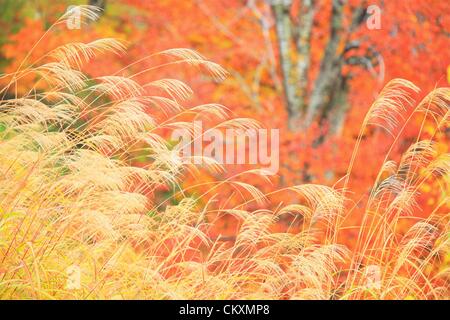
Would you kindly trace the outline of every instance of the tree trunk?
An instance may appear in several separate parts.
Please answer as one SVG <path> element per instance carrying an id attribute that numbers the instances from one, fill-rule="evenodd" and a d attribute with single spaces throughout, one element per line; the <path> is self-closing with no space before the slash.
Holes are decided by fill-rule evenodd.
<path id="1" fill-rule="evenodd" d="M 341 75 L 343 60 L 342 52 L 338 52 L 339 45 L 341 44 L 343 27 L 343 14 L 344 0 L 333 0 L 332 7 L 332 15 L 330 29 L 330 36 L 325 51 L 324 57 L 321 62 L 320 71 L 310 98 L 308 109 L 305 118 L 305 123 L 307 127 L 310 126 L 314 119 L 325 109 L 333 103 L 332 98 L 335 89 L 339 89 L 335 84 Z"/>
<path id="2" fill-rule="evenodd" d="M 329 36 L 325 49 L 324 56 L 320 64 L 319 73 L 312 87 L 310 85 L 309 72 L 311 67 L 310 63 L 311 55 L 311 40 L 315 11 L 316 0 L 300 0 L 297 24 L 293 21 L 291 14 L 292 0 L 269 0 L 275 20 L 276 31 L 283 82 L 283 88 L 288 116 L 288 126 L 292 130 L 308 129 L 314 121 L 327 122 L 330 126 L 329 134 L 336 134 L 341 131 L 348 108 L 347 94 L 348 90 L 347 80 L 341 72 L 345 62 L 344 53 L 359 47 L 359 42 L 350 42 L 350 34 L 363 22 L 365 15 L 365 6 L 361 5 L 353 9 L 350 25 L 344 28 L 344 10 L 345 0 L 332 0 L 332 7 Z"/>
<path id="3" fill-rule="evenodd" d="M 298 27 L 299 31 L 297 43 L 297 50 L 298 54 L 297 61 L 297 68 L 299 80 L 298 86 L 299 96 L 299 108 L 303 114 L 306 112 L 306 104 L 308 96 L 308 73 L 310 66 L 311 38 L 312 29 L 315 11 L 314 6 L 314 0 L 303 0 L 302 5 L 299 11 L 299 25 Z"/>
<path id="4" fill-rule="evenodd" d="M 296 122 L 300 119 L 301 112 L 297 90 L 298 81 L 295 72 L 291 58 L 292 24 L 290 14 L 291 0 L 279 0 L 272 2 L 272 8 L 276 22 L 276 29 L 281 67 L 283 82 L 283 86 L 289 121 L 288 125 L 291 130 L 294 130 L 296 126 Z"/>

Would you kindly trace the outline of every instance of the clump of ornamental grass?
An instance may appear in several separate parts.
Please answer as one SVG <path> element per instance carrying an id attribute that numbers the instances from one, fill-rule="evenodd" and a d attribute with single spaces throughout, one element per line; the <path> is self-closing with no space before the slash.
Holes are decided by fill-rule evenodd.
<path id="1" fill-rule="evenodd" d="M 393 80 L 384 89 L 369 111 L 362 127 L 343 188 L 311 184 L 300 185 L 264 194 L 256 188 L 239 180 L 241 174 L 264 175 L 259 170 L 252 170 L 221 181 L 212 181 L 205 201 L 186 190 L 181 182 L 186 174 L 195 174 L 196 170 L 162 132 L 182 128 L 193 131 L 194 122 L 183 120 L 186 115 L 216 117 L 220 126 L 245 129 L 257 127 L 252 119 L 229 119 L 228 109 L 215 103 L 185 109 L 180 103 L 191 94 L 191 89 L 179 80 L 161 79 L 142 85 L 133 78 L 116 74 L 90 78 L 80 70 L 82 65 L 103 52 L 124 53 L 123 43 L 113 39 L 103 39 L 87 43 L 71 43 L 55 49 L 35 64 L 23 63 L 16 73 L 1 76 L 9 81 L 0 94 L 8 93 L 23 76 L 32 74 L 49 89 L 40 91 L 30 88 L 29 93 L 0 101 L 0 295 L 3 299 L 369 299 L 448 299 L 449 216 L 446 207 L 448 199 L 449 155 L 437 152 L 433 137 L 413 143 L 398 163 L 391 160 L 389 152 L 378 176 L 364 203 L 365 208 L 355 248 L 349 249 L 337 241 L 347 217 L 359 203 L 352 203 L 347 197 L 352 167 L 366 126 L 381 125 L 389 131 L 398 126 L 398 117 L 407 105 L 414 105 L 410 94 L 418 89 L 406 80 Z M 448 127 L 449 89 L 439 87 L 430 94 L 412 110 L 435 122 L 436 132 Z M 222 79 L 227 72 L 194 51 L 174 48 L 157 54 L 172 59 L 171 64 L 186 64 L 208 70 L 215 79 Z M 415 213 L 420 210 L 416 200 L 421 188 L 430 178 L 440 181 L 443 197 L 429 217 L 419 219 Z M 210 213 L 234 216 L 241 222 L 236 237 L 230 241 L 210 237 L 208 231 L 214 222 L 207 219 Z M 225 184 L 246 194 L 246 201 L 236 206 L 215 208 L 213 202 Z M 297 193 L 298 203 L 282 204 L 274 209 L 249 210 L 250 203 L 262 203 L 279 192 Z M 297 232 L 273 233 L 270 228 L 285 213 L 301 217 L 301 230 Z M 216 173 L 226 169 L 212 159 L 203 158 L 202 166 Z M 174 201 L 163 200 L 155 195 L 162 187 L 173 191 Z M 400 233 L 397 226 L 406 217 L 415 222 L 404 235 Z M 81 6 L 81 13 L 89 18 L 95 17 L 96 7 Z M 145 154 L 145 165 L 135 165 L 135 157 Z M 164 95 L 148 94 L 147 87 L 158 88 Z M 153 115 L 161 111 L 168 116 L 162 121 Z M 57 24 L 68 18 L 64 15 Z"/>

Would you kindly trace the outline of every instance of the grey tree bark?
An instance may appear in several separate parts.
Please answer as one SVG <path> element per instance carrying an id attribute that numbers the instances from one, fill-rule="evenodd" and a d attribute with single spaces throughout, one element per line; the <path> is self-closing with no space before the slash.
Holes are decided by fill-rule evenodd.
<path id="1" fill-rule="evenodd" d="M 292 44 L 292 24 L 290 16 L 290 10 L 291 0 L 281 0 L 273 2 L 272 7 L 276 23 L 276 30 L 278 42 L 281 69 L 282 73 L 283 85 L 289 120 L 289 126 L 292 130 L 295 126 L 295 122 L 299 119 L 300 113 L 300 103 L 298 94 L 296 88 L 297 77 L 294 72 L 293 63 L 290 56 Z"/>
<path id="2" fill-rule="evenodd" d="M 343 67 L 348 61 L 344 56 L 350 51 L 359 47 L 359 43 L 351 42 L 349 37 L 364 20 L 365 12 L 365 3 L 351 10 L 350 24 L 344 23 L 347 18 L 345 14 L 346 0 L 332 0 L 331 16 L 328 41 L 320 65 L 319 73 L 315 81 L 309 79 L 309 73 L 311 66 L 311 49 L 313 37 L 312 33 L 317 4 L 317 0 L 299 0 L 299 12 L 296 20 L 291 15 L 293 0 L 269 0 L 274 17 L 280 60 L 280 64 L 283 80 L 283 87 L 288 117 L 289 128 L 294 131 L 308 128 L 315 120 L 329 123 L 330 127 L 329 134 L 339 133 L 343 125 L 348 108 L 347 95 L 348 89 L 348 78 L 342 74 Z"/>

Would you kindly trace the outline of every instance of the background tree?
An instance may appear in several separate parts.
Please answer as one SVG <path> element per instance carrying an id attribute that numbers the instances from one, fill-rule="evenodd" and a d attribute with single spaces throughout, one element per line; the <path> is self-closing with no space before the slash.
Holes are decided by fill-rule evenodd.
<path id="1" fill-rule="evenodd" d="M 314 120 L 325 121 L 330 124 L 330 133 L 338 133 L 342 127 L 348 107 L 348 78 L 352 75 L 343 73 L 343 67 L 347 64 L 368 64 L 372 57 L 366 55 L 349 57 L 350 52 L 359 47 L 359 42 L 352 39 L 352 34 L 363 22 L 366 16 L 366 5 L 365 1 L 355 5 L 349 5 L 343 0 L 333 0 L 330 9 L 331 13 L 328 31 L 328 37 L 320 63 L 320 68 L 314 83 L 310 75 L 312 41 L 316 40 L 313 31 L 316 11 L 320 9 L 317 0 L 302 0 L 297 2 L 290 0 L 269 0 L 274 15 L 280 63 L 283 80 L 283 86 L 290 130 L 308 128 Z"/>

